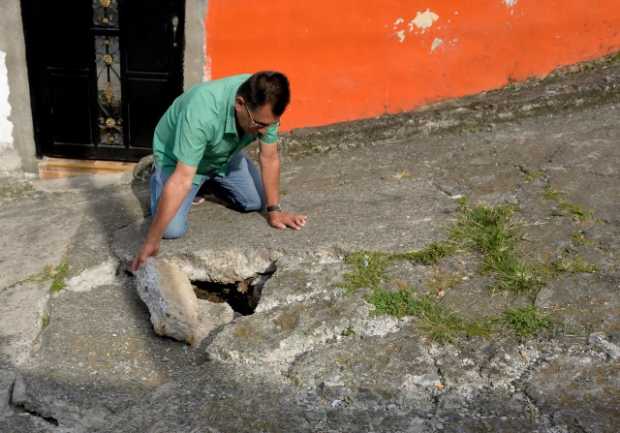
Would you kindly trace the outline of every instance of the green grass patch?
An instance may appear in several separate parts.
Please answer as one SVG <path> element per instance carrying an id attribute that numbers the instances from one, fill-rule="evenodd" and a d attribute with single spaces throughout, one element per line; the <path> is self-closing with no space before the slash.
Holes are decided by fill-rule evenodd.
<path id="1" fill-rule="evenodd" d="M 463 319 L 443 305 L 431 295 L 418 295 L 411 289 L 403 289 L 393 292 L 378 288 L 373 290 L 371 294 L 367 296 L 366 300 L 375 307 L 374 315 L 389 315 L 400 319 L 407 316 L 412 316 L 418 318 L 418 326 L 430 336 L 432 340 L 442 342 L 449 342 L 460 336 L 488 336 L 493 332 L 496 320 L 490 319 L 468 321 Z"/>
<path id="2" fill-rule="evenodd" d="M 501 319 L 502 323 L 513 330 L 518 336 L 525 337 L 534 336 L 543 330 L 548 329 L 553 325 L 549 317 L 534 306 L 531 305 L 526 307 L 506 310 L 502 315 Z"/>
<path id="3" fill-rule="evenodd" d="M 387 267 L 392 263 L 398 261 L 408 261 L 425 265 L 430 265 L 435 264 L 441 259 L 453 253 L 455 248 L 453 244 L 449 242 L 434 242 L 421 250 L 417 250 L 401 253 L 389 253 L 381 252 L 361 251 L 350 254 L 345 258 L 345 263 L 352 267 L 351 271 L 344 275 L 344 281 L 340 286 L 344 288 L 347 293 L 351 293 L 356 291 L 361 288 L 377 288 L 384 282 L 386 277 L 385 272 Z"/>
<path id="4" fill-rule="evenodd" d="M 451 234 L 451 238 L 463 244 L 484 254 L 496 254 L 514 249 L 515 240 L 515 232 L 513 227 L 510 222 L 510 218 L 513 212 L 513 208 L 508 206 L 489 207 L 482 205 L 471 208 L 464 202 L 460 208 L 461 214 L 456 224 L 452 229 Z"/>
<path id="5" fill-rule="evenodd" d="M 65 281 L 69 271 L 69 266 L 67 262 L 63 262 L 56 267 L 56 268 L 51 271 L 52 282 L 50 286 L 50 293 L 57 293 L 65 288 Z"/>
<path id="6" fill-rule="evenodd" d="M 385 253 L 377 252 L 370 252 L 363 251 L 350 254 L 345 259 L 345 263 L 353 267 L 352 271 L 344 274 L 344 281 L 341 285 L 347 293 L 352 293 L 361 288 L 374 288 L 379 286 L 385 279 L 385 271 L 390 261 L 390 255 Z"/>
<path id="7" fill-rule="evenodd" d="M 481 253 L 484 257 L 482 271 L 491 274 L 495 277 L 495 283 L 492 289 L 505 290 L 516 292 L 527 292 L 539 287 L 543 282 L 542 277 L 536 267 L 522 260 L 516 253 L 517 237 L 516 227 L 511 223 L 511 217 L 514 211 L 514 207 L 508 206 L 487 207 L 483 205 L 470 207 L 464 201 L 461 205 L 461 215 L 451 232 L 451 238 L 464 246 Z"/>

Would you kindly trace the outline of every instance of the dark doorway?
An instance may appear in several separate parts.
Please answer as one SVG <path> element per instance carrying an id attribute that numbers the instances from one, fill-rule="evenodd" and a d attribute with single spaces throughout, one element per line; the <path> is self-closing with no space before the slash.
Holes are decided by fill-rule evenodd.
<path id="1" fill-rule="evenodd" d="M 25 32 L 35 136 L 38 156 L 53 156 L 84 159 L 100 159 L 124 161 L 135 161 L 151 152 L 152 135 L 156 123 L 175 97 L 182 92 L 182 60 L 184 40 L 184 0 L 86 0 L 70 1 L 22 0 L 22 9 Z"/>

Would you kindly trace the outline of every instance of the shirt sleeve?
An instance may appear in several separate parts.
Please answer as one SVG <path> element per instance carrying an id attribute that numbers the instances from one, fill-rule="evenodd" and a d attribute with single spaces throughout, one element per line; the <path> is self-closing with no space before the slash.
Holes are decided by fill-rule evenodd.
<path id="1" fill-rule="evenodd" d="M 197 167 L 204 154 L 207 144 L 213 141 L 214 135 L 214 129 L 200 114 L 200 110 L 193 110 L 189 107 L 183 110 L 179 115 L 176 127 L 174 140 L 173 153 L 177 160 L 185 164 Z"/>
<path id="2" fill-rule="evenodd" d="M 260 141 L 265 144 L 271 144 L 277 142 L 278 138 L 278 124 L 270 126 L 265 133 L 260 136 L 259 137 Z"/>

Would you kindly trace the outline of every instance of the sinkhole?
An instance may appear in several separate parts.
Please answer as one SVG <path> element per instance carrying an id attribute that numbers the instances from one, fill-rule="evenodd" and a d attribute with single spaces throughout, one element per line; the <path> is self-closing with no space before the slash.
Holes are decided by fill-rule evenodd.
<path id="1" fill-rule="evenodd" d="M 256 274 L 256 276 L 240 281 L 232 283 L 227 283 L 210 281 L 190 280 L 191 284 L 198 299 L 201 299 L 216 303 L 221 303 L 226 302 L 237 313 L 244 316 L 253 314 L 259 303 L 263 288 L 266 282 L 272 277 L 275 272 L 275 266 L 265 272 Z"/>

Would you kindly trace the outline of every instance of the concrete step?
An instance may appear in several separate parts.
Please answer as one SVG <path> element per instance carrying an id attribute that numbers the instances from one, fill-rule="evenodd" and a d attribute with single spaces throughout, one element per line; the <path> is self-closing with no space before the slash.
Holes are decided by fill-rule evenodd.
<path id="1" fill-rule="evenodd" d="M 81 160 L 57 158 L 49 158 L 47 157 L 39 162 L 38 169 L 40 179 L 50 179 L 84 175 L 101 174 L 107 174 L 131 172 L 137 163 L 112 161 L 90 160 Z"/>

